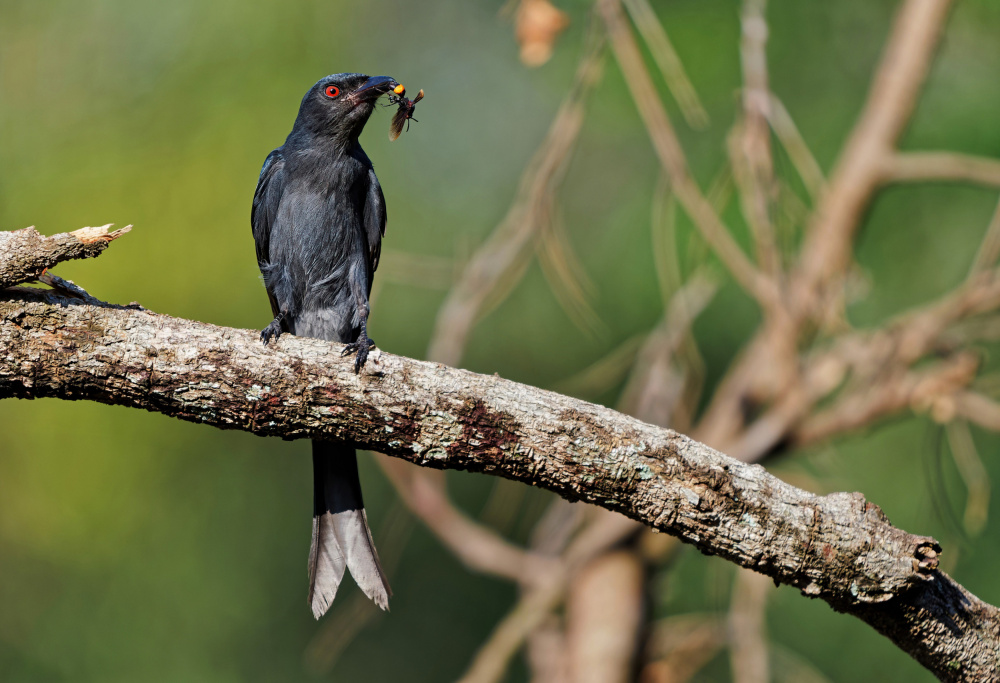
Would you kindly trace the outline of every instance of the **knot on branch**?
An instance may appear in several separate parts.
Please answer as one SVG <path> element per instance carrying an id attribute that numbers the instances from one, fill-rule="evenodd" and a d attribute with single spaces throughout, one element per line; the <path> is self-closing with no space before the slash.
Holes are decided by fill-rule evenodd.
<path id="1" fill-rule="evenodd" d="M 799 586 L 804 595 L 823 598 L 845 610 L 857 605 L 885 603 L 936 576 L 941 547 L 934 538 L 910 534 L 893 526 L 880 507 L 870 502 L 861 494 L 856 493 L 835 493 L 824 496 L 815 511 L 823 517 L 811 528 L 809 545 L 823 571 L 819 574 L 811 565 L 800 574 L 804 580 Z"/>
<path id="2" fill-rule="evenodd" d="M 918 542 L 914 552 L 913 566 L 916 577 L 925 581 L 933 580 L 939 565 L 939 556 L 942 551 L 941 547 L 936 540 L 930 537 L 913 537 Z"/>

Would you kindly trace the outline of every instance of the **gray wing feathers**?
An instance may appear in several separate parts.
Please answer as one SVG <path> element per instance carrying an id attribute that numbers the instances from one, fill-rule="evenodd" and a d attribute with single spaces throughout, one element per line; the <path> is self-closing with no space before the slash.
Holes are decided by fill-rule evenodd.
<path id="1" fill-rule="evenodd" d="M 254 195 L 251 213 L 251 223 L 258 263 L 263 274 L 270 273 L 270 244 L 271 232 L 275 222 L 282 195 L 285 188 L 285 163 L 280 148 L 271 152 L 265 160 Z M 265 274 L 265 284 L 274 316 L 278 314 L 279 306 L 272 287 L 268 284 Z"/>
<path id="2" fill-rule="evenodd" d="M 251 213 L 251 223 L 253 235 L 255 240 L 258 263 L 265 264 L 269 261 L 269 251 L 270 233 L 275 220 L 285 184 L 284 172 L 285 162 L 279 148 L 269 154 L 264 163 L 254 195 Z"/>
<path id="3" fill-rule="evenodd" d="M 364 212 L 365 234 L 369 249 L 369 260 L 372 274 L 376 270 L 379 262 L 381 246 L 381 240 L 384 235 L 387 217 L 384 195 L 373 169 L 368 172 L 369 185 Z"/>

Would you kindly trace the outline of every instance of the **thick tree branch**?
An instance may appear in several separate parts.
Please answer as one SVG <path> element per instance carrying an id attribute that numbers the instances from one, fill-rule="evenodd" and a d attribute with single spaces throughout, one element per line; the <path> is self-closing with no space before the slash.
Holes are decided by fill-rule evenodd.
<path id="1" fill-rule="evenodd" d="M 616 511 L 781 582 L 863 618 L 940 674 L 954 659 L 961 673 L 968 666 L 984 666 L 984 644 L 997 643 L 997 612 L 936 571 L 936 542 L 892 527 L 879 509 L 857 494 L 813 495 L 777 480 L 760 467 L 740 463 L 672 431 L 648 425 L 603 407 L 497 378 L 385 354 L 375 354 L 371 372 L 357 377 L 328 342 L 283 336 L 276 349 L 262 347 L 256 333 L 177 319 L 135 308 L 90 304 L 42 290 L 14 289 L 3 292 L 0 309 L 0 397 L 85 399 L 148 409 L 192 421 L 269 436 L 342 439 L 426 466 L 486 472 L 550 489 L 571 500 L 584 500 Z"/>
<path id="2" fill-rule="evenodd" d="M 376 352 L 366 373 L 358 377 L 338 354 L 338 345 L 284 335 L 275 348 L 261 346 L 257 332 L 224 328 L 44 290 L 17 288 L 0 291 L 0 397 L 82 399 L 147 409 L 182 419 L 269 436 L 338 439 L 429 467 L 486 472 L 549 489 L 571 500 L 584 500 L 617 512 L 804 592 L 866 621 L 945 680 L 966 681 L 992 680 L 998 672 L 994 652 L 1000 639 L 1000 615 L 937 569 L 937 542 L 893 527 L 879 509 L 859 494 L 814 495 L 777 480 L 760 467 L 739 462 L 671 430 L 649 425 L 610 409 L 502 379 Z M 91 255 L 68 241 L 50 256 L 57 259 Z M 51 243 L 41 239 L 39 249 L 50 250 Z M 35 257 L 21 253 L 22 263 Z"/>
<path id="3" fill-rule="evenodd" d="M 276 349 L 261 346 L 257 333 L 178 319 L 130 307 L 92 305 L 41 290 L 14 289 L 0 298 L 0 342 L 5 351 L 0 363 L 0 397 L 84 399 L 151 410 L 188 420 L 270 436 L 345 440 L 426 466 L 488 472 L 552 490 L 571 500 L 587 500 L 683 538 L 707 552 L 718 554 L 837 604 L 885 601 L 931 575 L 934 540 L 895 530 L 878 510 L 857 494 L 814 496 L 778 481 L 761 468 L 742 464 L 672 431 L 649 425 L 603 407 L 505 380 L 386 354 L 377 354 L 369 373 L 355 377 L 350 364 L 336 359 L 338 348 L 321 341 L 283 336 Z M 840 559 L 831 565 L 818 549 L 801 550 L 818 543 L 831 545 Z M 931 559 L 928 568 L 917 568 L 913 561 Z"/>

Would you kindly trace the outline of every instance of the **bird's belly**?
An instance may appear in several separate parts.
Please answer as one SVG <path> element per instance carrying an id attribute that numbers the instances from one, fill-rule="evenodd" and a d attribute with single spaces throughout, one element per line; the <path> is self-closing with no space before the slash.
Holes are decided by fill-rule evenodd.
<path id="1" fill-rule="evenodd" d="M 341 308 L 326 307 L 302 310 L 293 318 L 293 333 L 299 336 L 310 337 L 344 343 L 352 343 L 357 339 L 360 333 L 360 327 L 354 324 L 352 312 Z"/>
<path id="2" fill-rule="evenodd" d="M 297 335 L 315 337 L 332 341 L 353 342 L 360 332 L 356 292 L 363 291 L 366 299 L 370 287 L 366 248 L 360 209 L 352 201 L 339 201 L 333 196 L 293 187 L 283 198 L 271 240 L 271 262 L 287 273 L 292 301 L 288 308 L 292 330 Z"/>

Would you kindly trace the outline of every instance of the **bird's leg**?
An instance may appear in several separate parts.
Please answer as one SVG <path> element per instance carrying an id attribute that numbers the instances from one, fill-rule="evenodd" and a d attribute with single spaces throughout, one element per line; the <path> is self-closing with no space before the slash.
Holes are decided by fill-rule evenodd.
<path id="1" fill-rule="evenodd" d="M 281 323 L 288 313 L 287 309 L 281 309 L 272 322 L 260 332 L 260 337 L 265 346 L 273 338 L 276 342 L 282 333 Z"/>
<path id="2" fill-rule="evenodd" d="M 367 319 L 370 313 L 370 308 L 368 300 L 368 295 L 370 291 L 369 278 L 361 269 L 362 265 L 357 265 L 356 269 L 352 269 L 349 281 L 355 305 L 355 321 L 359 323 L 360 329 L 356 341 L 347 345 L 341 355 L 346 356 L 356 352 L 355 366 L 355 374 L 359 374 L 367 359 L 369 349 L 375 346 L 374 342 L 367 336 Z"/>
<path id="3" fill-rule="evenodd" d="M 369 349 L 374 348 L 375 344 L 373 340 L 368 337 L 366 328 L 367 316 L 361 319 L 361 329 L 357 341 L 347 345 L 340 355 L 347 356 L 356 352 L 355 367 L 355 373 L 358 374 L 367 360 Z"/>

